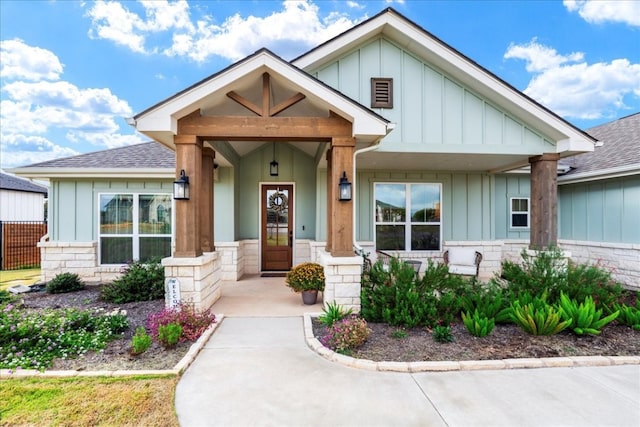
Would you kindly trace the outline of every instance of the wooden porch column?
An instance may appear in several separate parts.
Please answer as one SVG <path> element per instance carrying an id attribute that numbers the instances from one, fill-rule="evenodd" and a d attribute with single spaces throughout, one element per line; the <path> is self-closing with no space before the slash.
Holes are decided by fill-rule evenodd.
<path id="1" fill-rule="evenodd" d="M 327 188 L 327 220 L 326 243 L 326 251 L 331 253 L 332 249 L 332 236 L 330 231 L 332 228 L 332 215 L 333 205 L 332 203 L 333 199 L 330 193 L 330 191 L 332 184 L 332 165 L 331 160 L 332 156 L 332 152 L 331 148 L 329 148 L 326 155 L 327 165 L 327 178 L 326 182 Z"/>
<path id="2" fill-rule="evenodd" d="M 330 252 L 333 257 L 349 257 L 354 256 L 353 243 L 353 231 L 354 227 L 353 220 L 353 200 L 347 201 L 338 201 L 340 177 L 346 172 L 348 180 L 353 182 L 353 156 L 355 145 L 355 138 L 344 137 L 336 138 L 332 138 L 330 180 L 327 191 L 328 197 L 328 202 L 331 207 L 331 213 L 327 232 L 331 237 L 331 247 Z"/>
<path id="3" fill-rule="evenodd" d="M 212 252 L 215 250 L 214 243 L 214 211 L 213 207 L 214 199 L 214 181 L 213 183 L 215 151 L 210 148 L 204 148 L 202 152 L 202 186 L 200 194 L 201 203 L 200 226 L 200 239 L 202 252 Z"/>
<path id="4" fill-rule="evenodd" d="M 551 245 L 557 245 L 557 163 L 560 155 L 552 153 L 529 158 L 529 162 L 531 166 L 531 208 L 530 249 L 544 249 Z"/>
<path id="5" fill-rule="evenodd" d="M 203 255 L 200 240 L 200 220 L 202 173 L 202 142 L 196 135 L 176 135 L 173 140 L 176 147 L 176 179 L 182 169 L 189 178 L 190 190 L 190 200 L 175 200 L 175 246 L 174 257 L 193 258 Z"/>

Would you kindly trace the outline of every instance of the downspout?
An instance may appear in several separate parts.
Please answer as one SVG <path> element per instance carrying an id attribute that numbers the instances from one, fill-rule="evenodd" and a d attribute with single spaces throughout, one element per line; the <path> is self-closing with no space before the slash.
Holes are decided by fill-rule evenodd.
<path id="1" fill-rule="evenodd" d="M 383 137 L 381 137 L 371 145 L 358 150 L 355 150 L 353 156 L 353 170 L 352 174 L 353 178 L 353 189 L 352 196 L 354 205 L 352 217 L 353 225 L 353 234 L 352 238 L 354 247 L 357 251 L 362 252 L 363 248 L 357 243 L 356 234 L 357 234 L 356 223 L 357 210 L 356 209 L 356 200 L 357 196 L 356 185 L 357 176 L 356 157 L 361 154 L 376 150 L 380 147 Z M 387 128 L 387 134 L 396 127 L 394 123 L 388 123 Z"/>

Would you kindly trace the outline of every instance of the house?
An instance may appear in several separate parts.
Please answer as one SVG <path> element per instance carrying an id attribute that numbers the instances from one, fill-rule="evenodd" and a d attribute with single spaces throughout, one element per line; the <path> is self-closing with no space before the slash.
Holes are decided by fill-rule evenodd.
<path id="1" fill-rule="evenodd" d="M 46 216 L 45 209 L 45 201 L 48 194 L 48 190 L 45 186 L 34 183 L 22 178 L 4 173 L 0 173 L 0 221 L 44 221 Z"/>
<path id="2" fill-rule="evenodd" d="M 599 263 L 612 269 L 614 278 L 640 290 L 640 227 L 637 222 L 640 217 L 640 112 L 590 129 L 588 133 L 598 139 L 594 151 L 564 159 L 562 165 L 569 170 L 558 177 L 559 217 L 559 245 L 570 252 L 574 261 L 582 263 Z"/>
<path id="3" fill-rule="evenodd" d="M 531 99 L 391 8 L 289 62 L 264 48 L 134 116 L 129 123 L 155 142 L 16 168 L 24 176 L 50 178 L 53 192 L 49 241 L 41 242 L 44 277 L 62 268 L 76 270 L 91 280 L 104 281 L 114 276 L 125 261 L 161 253 L 167 277 L 178 283 L 181 298 L 207 308 L 219 297 L 221 280 L 237 280 L 245 275 L 288 270 L 292 265 L 311 260 L 324 265 L 327 282 L 323 299 L 359 309 L 362 259 L 357 253 L 385 250 L 407 259 L 441 259 L 445 250 L 454 247 L 473 248 L 483 254 L 479 276 L 486 278 L 500 270 L 501 260 L 517 256 L 523 248 L 543 248 L 558 242 L 557 175 L 559 160 L 593 150 L 597 140 Z M 174 185 L 189 183 L 189 197 L 173 192 Z M 121 153 L 132 163 L 108 161 Z M 164 206 L 163 227 L 156 228 L 160 216 L 158 206 Z M 510 173 L 530 165 L 530 174 Z M 148 160 L 170 152 L 168 159 Z"/>

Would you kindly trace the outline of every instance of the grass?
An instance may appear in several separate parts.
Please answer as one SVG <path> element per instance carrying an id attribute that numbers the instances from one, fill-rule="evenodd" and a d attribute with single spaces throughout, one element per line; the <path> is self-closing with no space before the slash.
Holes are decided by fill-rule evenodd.
<path id="1" fill-rule="evenodd" d="M 40 268 L 33 268 L 35 269 L 5 270 L 0 271 L 0 290 L 5 290 L 10 287 L 18 284 L 31 285 L 40 281 L 41 272 Z"/>
<path id="2" fill-rule="evenodd" d="M 179 426 L 174 408 L 175 387 L 178 380 L 178 376 L 141 376 L 122 378 L 100 377 L 68 378 L 16 378 L 0 381 L 0 426 L 53 425 L 78 426 Z"/>

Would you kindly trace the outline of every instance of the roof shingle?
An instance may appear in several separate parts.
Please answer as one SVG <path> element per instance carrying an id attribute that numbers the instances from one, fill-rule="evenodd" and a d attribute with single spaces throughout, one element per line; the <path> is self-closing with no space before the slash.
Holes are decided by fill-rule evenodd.
<path id="1" fill-rule="evenodd" d="M 35 193 L 48 194 L 48 189 L 45 187 L 31 182 L 22 178 L 2 173 L 0 173 L 0 189 L 26 192 Z"/>

